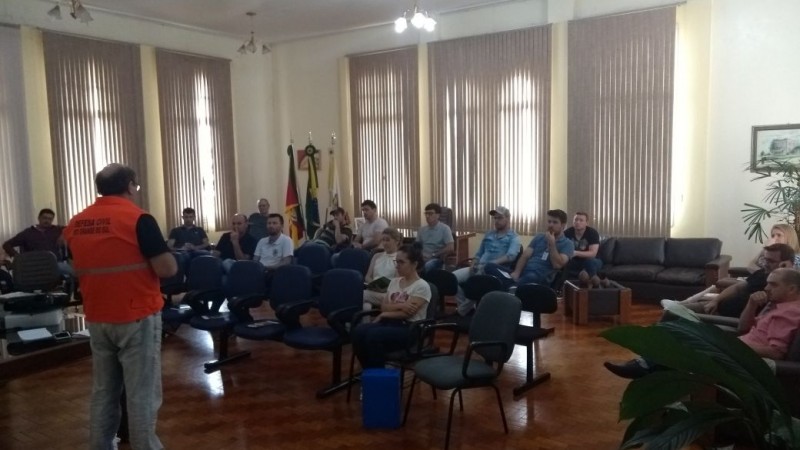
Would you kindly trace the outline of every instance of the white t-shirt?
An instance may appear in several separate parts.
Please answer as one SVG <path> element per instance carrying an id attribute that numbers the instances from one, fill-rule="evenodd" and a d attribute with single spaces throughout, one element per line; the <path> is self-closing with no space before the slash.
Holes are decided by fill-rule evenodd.
<path id="1" fill-rule="evenodd" d="M 373 269 L 373 279 L 377 279 L 383 277 L 390 279 L 397 277 L 396 264 L 395 265 L 396 253 L 389 254 L 385 252 L 376 254 Z"/>
<path id="2" fill-rule="evenodd" d="M 402 290 L 399 282 L 405 278 L 399 277 L 391 280 L 387 290 L 387 298 L 390 303 L 405 303 L 412 297 L 418 297 L 424 300 L 425 304 L 419 309 L 415 315 L 407 320 L 412 321 L 422 320 L 426 318 L 427 309 L 427 305 L 430 301 L 431 295 L 430 285 L 424 279 L 419 279 Z"/>
<path id="3" fill-rule="evenodd" d="M 253 258 L 254 260 L 258 261 L 267 268 L 275 267 L 284 257 L 293 256 L 293 241 L 288 236 L 281 234 L 272 244 L 269 237 L 261 238 L 256 247 Z"/>
<path id="4" fill-rule="evenodd" d="M 358 236 L 362 237 L 362 244 L 377 245 L 380 239 L 380 236 L 384 229 L 388 228 L 388 224 L 386 220 L 378 216 L 373 222 L 366 222 L 358 227 L 357 237 Z"/>

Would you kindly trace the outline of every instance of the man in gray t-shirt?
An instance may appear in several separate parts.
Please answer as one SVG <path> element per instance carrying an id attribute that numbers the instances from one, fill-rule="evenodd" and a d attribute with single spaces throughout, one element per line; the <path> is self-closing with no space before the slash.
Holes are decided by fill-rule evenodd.
<path id="1" fill-rule="evenodd" d="M 365 219 L 365 223 L 358 228 L 353 244 L 354 247 L 371 251 L 380 244 L 381 233 L 389 226 L 386 220 L 378 216 L 377 211 L 377 206 L 372 200 L 365 200 L 361 205 L 362 214 Z"/>
<path id="2" fill-rule="evenodd" d="M 424 272 L 442 268 L 446 257 L 454 252 L 454 242 L 452 230 L 445 224 L 439 221 L 441 210 L 441 206 L 436 203 L 431 203 L 425 206 L 424 214 L 427 224 L 421 227 L 417 234 L 417 242 L 422 244 L 423 257 L 425 258 Z"/>

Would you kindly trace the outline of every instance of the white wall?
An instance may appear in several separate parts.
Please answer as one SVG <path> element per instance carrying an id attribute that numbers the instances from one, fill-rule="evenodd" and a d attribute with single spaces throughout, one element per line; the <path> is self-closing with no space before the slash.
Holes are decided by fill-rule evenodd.
<path id="1" fill-rule="evenodd" d="M 797 55 L 800 48 L 800 28 L 797 24 L 800 13 L 800 3 L 795 0 L 773 0 L 754 2 L 746 0 L 714 1 L 710 68 L 709 112 L 710 128 L 708 143 L 709 160 L 706 179 L 708 195 L 708 207 L 704 210 L 709 234 L 719 236 L 724 242 L 726 252 L 733 255 L 735 264 L 743 265 L 756 253 L 758 246 L 745 240 L 740 210 L 745 202 L 761 204 L 764 182 L 751 182 L 752 175 L 745 170 L 749 163 L 752 126 L 792 123 L 800 123 L 800 84 L 796 75 L 800 65 Z"/>

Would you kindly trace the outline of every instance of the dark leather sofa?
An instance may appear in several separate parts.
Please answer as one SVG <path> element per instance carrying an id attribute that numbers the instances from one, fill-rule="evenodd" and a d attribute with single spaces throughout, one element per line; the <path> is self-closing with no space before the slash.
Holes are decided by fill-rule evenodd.
<path id="1" fill-rule="evenodd" d="M 722 241 L 715 238 L 679 238 L 609 237 L 602 241 L 597 255 L 603 262 L 602 275 L 633 290 L 633 299 L 657 302 L 662 298 L 683 299 L 706 288 L 722 278 L 727 277 L 731 256 L 721 254 Z"/>

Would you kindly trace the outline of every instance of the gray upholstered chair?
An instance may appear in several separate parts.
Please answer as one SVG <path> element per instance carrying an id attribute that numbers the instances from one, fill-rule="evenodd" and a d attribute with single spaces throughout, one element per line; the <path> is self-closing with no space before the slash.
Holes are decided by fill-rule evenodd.
<path id="1" fill-rule="evenodd" d="M 516 333 L 521 313 L 521 301 L 516 297 L 508 293 L 495 291 L 487 294 L 481 299 L 473 318 L 469 333 L 470 341 L 464 356 L 456 356 L 451 354 L 422 360 L 416 363 L 414 370 L 415 374 L 408 397 L 403 423 L 407 421 L 415 386 L 418 379 L 439 390 L 453 390 L 450 399 L 445 446 L 446 450 L 449 446 L 454 400 L 457 393 L 461 404 L 461 390 L 490 386 L 495 391 L 506 435 L 508 430 L 500 392 L 494 383 L 501 372 L 504 364 L 510 359 L 514 349 Z M 473 359 L 473 353 L 477 356 L 482 359 Z"/>

